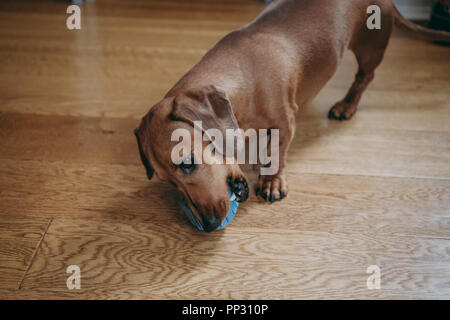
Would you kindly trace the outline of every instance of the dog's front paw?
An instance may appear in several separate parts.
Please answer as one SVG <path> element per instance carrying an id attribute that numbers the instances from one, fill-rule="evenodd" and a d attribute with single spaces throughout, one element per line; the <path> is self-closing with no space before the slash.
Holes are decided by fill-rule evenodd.
<path id="1" fill-rule="evenodd" d="M 259 177 L 258 184 L 256 190 L 256 195 L 260 195 L 264 200 L 272 202 L 280 200 L 286 197 L 288 192 L 287 188 L 287 184 L 285 176 L 282 172 L 276 175 L 262 176 Z"/>

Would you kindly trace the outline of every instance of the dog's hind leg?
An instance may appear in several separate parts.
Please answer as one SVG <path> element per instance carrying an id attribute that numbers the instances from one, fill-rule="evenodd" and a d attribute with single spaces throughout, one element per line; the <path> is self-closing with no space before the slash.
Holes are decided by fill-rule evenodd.
<path id="1" fill-rule="evenodd" d="M 346 120 L 350 120 L 357 110 L 358 104 L 366 88 L 374 78 L 375 70 L 380 64 L 384 56 L 385 51 L 389 41 L 392 30 L 393 20 L 392 15 L 388 14 L 384 17 L 385 22 L 382 30 L 364 30 L 351 47 L 356 57 L 359 68 L 354 81 L 350 89 L 344 99 L 336 103 L 330 110 L 328 115 L 329 119 Z"/>
<path id="2" fill-rule="evenodd" d="M 336 103 L 330 110 L 328 116 L 329 119 L 348 120 L 356 113 L 358 105 L 363 93 L 372 80 L 374 79 L 375 69 L 381 62 L 383 56 L 384 50 L 376 52 L 366 53 L 362 56 L 356 56 L 359 64 L 359 69 L 355 77 L 355 79 L 350 89 L 344 99 Z M 367 59 L 367 55 L 369 55 L 369 59 Z"/>

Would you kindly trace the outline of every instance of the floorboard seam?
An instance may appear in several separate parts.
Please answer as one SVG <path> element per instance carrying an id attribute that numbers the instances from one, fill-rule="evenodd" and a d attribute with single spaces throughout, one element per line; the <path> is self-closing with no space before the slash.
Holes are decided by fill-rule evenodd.
<path id="1" fill-rule="evenodd" d="M 21 290 L 22 285 L 26 276 L 32 265 L 36 255 L 39 249 L 44 238 L 47 233 L 50 226 L 53 220 L 53 218 L 50 218 L 42 235 L 38 243 L 37 244 L 35 249 L 32 255 L 29 263 L 18 285 L 17 290 Z"/>
<path id="2" fill-rule="evenodd" d="M 371 174 L 349 173 L 335 173 L 327 172 L 321 173 L 313 172 L 291 171 L 287 170 L 287 174 L 292 176 L 301 174 L 316 175 L 338 176 L 359 177 L 381 178 L 406 179 L 424 180 L 439 181 L 449 181 L 450 177 L 446 177 L 420 176 L 409 176 L 382 174 Z"/>

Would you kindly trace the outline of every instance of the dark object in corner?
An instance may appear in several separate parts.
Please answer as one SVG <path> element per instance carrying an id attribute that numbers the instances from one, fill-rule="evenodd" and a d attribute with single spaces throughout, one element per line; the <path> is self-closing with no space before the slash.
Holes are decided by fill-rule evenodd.
<path id="1" fill-rule="evenodd" d="M 433 3 L 432 8 L 431 19 L 430 17 L 429 27 L 433 29 L 441 30 L 450 32 L 450 6 L 446 4 L 442 3 L 448 1 L 440 1 L 442 2 L 437 2 Z"/>

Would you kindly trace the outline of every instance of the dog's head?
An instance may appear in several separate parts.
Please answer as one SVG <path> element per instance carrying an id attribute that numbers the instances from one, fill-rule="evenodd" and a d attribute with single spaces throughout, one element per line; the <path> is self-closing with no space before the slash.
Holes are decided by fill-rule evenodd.
<path id="1" fill-rule="evenodd" d="M 202 138 L 200 143 L 194 141 L 195 136 L 211 129 L 219 130 L 225 138 L 227 129 L 238 129 L 238 125 L 229 100 L 225 93 L 212 86 L 187 91 L 174 97 L 167 97 L 153 107 L 142 120 L 140 125 L 135 131 L 141 160 L 147 170 L 147 176 L 150 180 L 155 172 L 161 180 L 174 184 L 183 194 L 191 210 L 206 231 L 213 231 L 218 227 L 227 215 L 229 208 L 229 188 L 234 193 L 238 201 L 242 202 L 248 199 L 249 193 L 248 185 L 245 177 L 238 164 L 226 164 L 223 153 L 217 152 L 204 152 L 206 148 L 211 148 L 212 143 Z M 178 129 L 182 129 L 189 133 L 189 140 L 172 141 L 173 132 Z M 180 161 L 173 161 L 173 149 L 182 150 L 184 155 Z M 194 127 L 198 120 L 202 122 L 202 128 Z M 198 160 L 202 157 L 202 163 Z"/>

